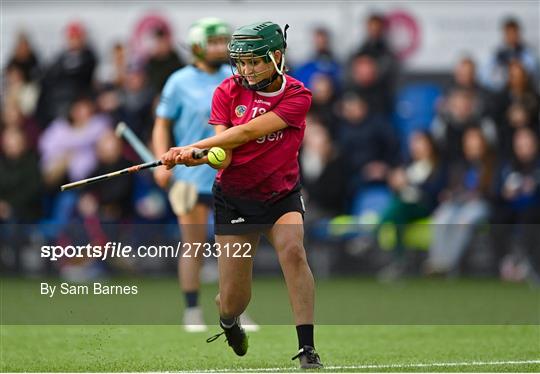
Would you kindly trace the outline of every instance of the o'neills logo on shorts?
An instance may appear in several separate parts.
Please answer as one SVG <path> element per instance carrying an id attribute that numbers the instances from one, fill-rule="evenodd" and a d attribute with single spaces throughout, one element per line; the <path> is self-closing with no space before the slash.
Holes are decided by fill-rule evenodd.
<path id="1" fill-rule="evenodd" d="M 237 117 L 241 117 L 246 113 L 247 109 L 248 108 L 244 105 L 238 105 L 235 109 L 235 113 Z"/>

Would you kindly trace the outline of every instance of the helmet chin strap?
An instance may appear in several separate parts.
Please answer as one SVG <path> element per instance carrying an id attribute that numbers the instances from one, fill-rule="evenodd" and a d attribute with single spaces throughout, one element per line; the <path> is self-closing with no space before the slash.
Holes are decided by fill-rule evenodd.
<path id="1" fill-rule="evenodd" d="M 242 80 L 242 84 L 245 88 L 256 91 L 259 91 L 267 87 L 275 81 L 279 76 L 283 76 L 284 72 L 284 67 L 285 57 L 283 53 L 281 61 L 279 68 L 272 52 L 268 52 L 268 56 L 272 62 L 276 70 L 276 71 L 271 78 L 265 79 L 255 84 L 250 85 L 244 77 Z"/>
<path id="2" fill-rule="evenodd" d="M 267 87 L 275 81 L 280 75 L 280 74 L 276 72 L 271 78 L 268 78 L 261 81 L 252 85 L 248 83 L 247 79 L 243 78 L 242 81 L 242 86 L 248 89 L 256 91 L 259 91 Z"/>
<path id="3" fill-rule="evenodd" d="M 285 56 L 282 52 L 282 57 L 281 62 L 279 68 L 278 66 L 274 56 L 273 53 L 269 52 L 268 55 L 268 56 L 272 62 L 276 70 L 276 71 L 279 75 L 283 75 L 284 73 Z"/>

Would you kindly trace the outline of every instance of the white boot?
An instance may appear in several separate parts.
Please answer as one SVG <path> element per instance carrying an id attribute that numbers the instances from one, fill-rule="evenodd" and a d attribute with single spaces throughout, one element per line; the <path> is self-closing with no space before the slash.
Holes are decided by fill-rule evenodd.
<path id="1" fill-rule="evenodd" d="M 199 306 L 195 307 L 186 308 L 184 312 L 183 321 L 184 328 L 186 332 L 203 332 L 207 331 L 207 327 L 204 321 L 202 310 Z"/>
<path id="2" fill-rule="evenodd" d="M 247 312 L 245 312 L 240 315 L 240 323 L 246 332 L 254 332 L 259 331 L 260 327 L 257 323 L 256 323 L 248 316 Z"/>

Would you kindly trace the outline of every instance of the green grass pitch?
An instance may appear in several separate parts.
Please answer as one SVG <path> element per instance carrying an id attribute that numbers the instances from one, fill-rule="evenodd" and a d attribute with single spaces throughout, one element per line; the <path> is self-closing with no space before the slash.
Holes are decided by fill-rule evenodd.
<path id="1" fill-rule="evenodd" d="M 166 371 L 268 371 L 296 371 L 296 363 L 290 359 L 296 352 L 296 335 L 294 326 L 284 324 L 264 325 L 259 332 L 250 333 L 250 348 L 246 357 L 236 357 L 222 338 L 210 344 L 205 342 L 206 338 L 219 330 L 212 324 L 208 333 L 187 334 L 179 325 L 25 325 L 2 324 L 0 335 L 0 371 L 5 372 L 87 372 Z M 316 325 L 316 346 L 328 371 L 380 372 L 399 371 L 534 372 L 540 371 L 540 325 L 528 323 L 509 325 L 454 324 L 450 325 L 407 324 L 387 325 L 331 325 Z M 255 282 L 254 298 L 250 311 L 255 318 L 263 315 L 259 308 L 268 308 L 262 297 L 282 296 L 283 288 L 269 286 L 282 284 L 280 279 Z M 339 293 L 350 283 L 350 289 L 360 288 L 360 295 L 380 292 L 380 285 L 370 280 L 340 280 L 327 283 L 319 281 L 321 298 L 325 300 L 325 289 Z M 468 290 L 485 292 L 499 283 L 465 281 L 451 283 L 452 292 Z M 211 301 L 215 291 L 215 284 L 203 289 L 203 303 L 208 323 L 216 318 Z M 6 301 L 12 303 L 9 289 L 21 292 L 21 281 L 3 280 L 2 311 L 6 310 Z M 531 294 L 526 285 L 511 286 L 508 295 L 533 297 L 531 305 L 539 306 L 536 291 Z M 412 282 L 414 289 L 424 290 L 425 296 L 440 293 L 441 284 L 436 287 L 429 281 Z M 158 280 L 149 287 L 155 291 L 160 289 L 177 295 L 175 280 Z M 164 306 L 180 317 L 180 297 L 172 297 L 176 303 Z M 354 305 L 360 311 L 369 305 L 365 299 L 354 297 Z M 153 308 L 158 314 L 161 306 L 157 303 Z M 284 311 L 289 308 L 284 298 Z M 398 288 L 399 293 L 406 292 Z"/>

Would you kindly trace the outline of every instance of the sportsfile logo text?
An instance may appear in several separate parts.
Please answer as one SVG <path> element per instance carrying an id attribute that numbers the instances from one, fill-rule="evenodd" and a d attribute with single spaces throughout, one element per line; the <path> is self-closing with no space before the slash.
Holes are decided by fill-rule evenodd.
<path id="1" fill-rule="evenodd" d="M 98 258 L 104 261 L 109 258 L 127 258 L 131 257 L 150 258 L 176 258 L 180 256 L 185 257 L 198 257 L 202 256 L 206 258 L 223 256 L 235 258 L 242 258 L 251 257 L 251 244 L 247 243 L 227 243 L 223 245 L 216 243 L 194 243 L 178 242 L 176 246 L 170 245 L 141 245 L 134 248 L 129 245 L 124 245 L 119 242 L 108 242 L 103 246 L 89 244 L 83 245 L 70 245 L 66 246 L 52 245 L 41 246 L 41 258 L 50 258 L 50 261 L 56 261 L 62 258 Z"/>

